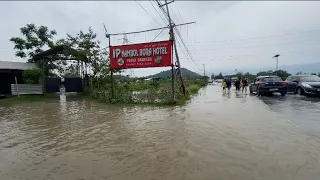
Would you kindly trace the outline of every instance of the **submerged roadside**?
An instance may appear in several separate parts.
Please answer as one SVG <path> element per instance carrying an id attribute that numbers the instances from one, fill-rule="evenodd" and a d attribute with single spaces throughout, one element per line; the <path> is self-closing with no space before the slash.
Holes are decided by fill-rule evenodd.
<path id="1" fill-rule="evenodd" d="M 184 97 L 177 84 L 174 85 L 174 93 L 172 90 L 172 83 L 168 82 L 159 82 L 155 81 L 151 82 L 146 82 L 115 84 L 114 91 L 114 96 L 112 97 L 111 93 L 111 89 L 108 83 L 100 86 L 92 86 L 86 89 L 86 91 L 78 93 L 67 93 L 68 96 L 76 96 L 80 98 L 84 98 L 88 100 L 92 100 L 108 104 L 121 105 L 148 105 L 163 106 L 180 105 L 184 105 L 191 97 L 199 92 L 199 90 L 207 85 L 206 81 L 202 80 L 190 80 L 186 81 L 186 85 L 187 93 Z M 0 100 L 0 104 L 5 103 L 15 104 L 32 102 L 37 101 L 43 101 L 55 99 L 59 99 L 60 94 L 65 92 L 61 92 L 59 93 L 47 93 L 40 95 L 27 95 L 13 96 L 6 98 Z M 95 85 L 96 84 L 100 85 L 96 81 Z"/>

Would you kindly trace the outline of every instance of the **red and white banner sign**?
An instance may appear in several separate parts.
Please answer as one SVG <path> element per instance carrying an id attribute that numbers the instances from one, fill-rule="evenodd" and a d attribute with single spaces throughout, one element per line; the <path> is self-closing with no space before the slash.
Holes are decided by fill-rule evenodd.
<path id="1" fill-rule="evenodd" d="M 162 41 L 158 42 L 154 42 L 148 43 L 136 44 L 117 46 L 110 46 L 110 65 L 111 69 L 122 69 L 137 68 L 160 67 L 166 67 L 172 65 L 172 41 Z"/>

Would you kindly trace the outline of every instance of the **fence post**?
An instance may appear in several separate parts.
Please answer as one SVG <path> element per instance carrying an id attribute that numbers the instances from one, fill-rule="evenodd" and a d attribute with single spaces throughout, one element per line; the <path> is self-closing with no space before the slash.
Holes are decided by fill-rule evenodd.
<path id="1" fill-rule="evenodd" d="M 17 80 L 17 77 L 15 75 L 15 80 L 16 88 L 18 96 L 19 98 L 20 96 Z"/>

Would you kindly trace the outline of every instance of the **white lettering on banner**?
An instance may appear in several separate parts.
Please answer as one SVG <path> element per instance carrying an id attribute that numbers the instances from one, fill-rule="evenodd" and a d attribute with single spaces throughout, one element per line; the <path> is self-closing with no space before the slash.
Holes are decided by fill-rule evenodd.
<path id="1" fill-rule="evenodd" d="M 113 58 L 118 58 L 119 54 L 120 56 L 121 50 L 119 49 L 114 49 L 113 52 Z"/>
<path id="2" fill-rule="evenodd" d="M 122 51 L 122 57 L 130 57 L 139 56 L 138 53 L 138 51 L 136 50 L 124 50 L 126 51 Z"/>
<path id="3" fill-rule="evenodd" d="M 148 57 L 146 58 L 138 58 L 138 62 L 152 61 L 152 58 Z"/>
<path id="4" fill-rule="evenodd" d="M 151 48 L 147 48 L 145 49 L 140 49 L 140 56 L 151 56 L 152 54 L 152 49 Z"/>
<path id="5" fill-rule="evenodd" d="M 155 48 L 151 48 L 137 49 L 129 50 L 113 49 L 113 58 L 119 58 L 120 55 L 124 58 L 136 57 L 141 56 L 152 56 L 167 55 L 167 47 L 153 47 Z"/>
<path id="6" fill-rule="evenodd" d="M 153 51 L 153 56 L 162 55 L 166 55 L 167 54 L 167 50 L 166 47 L 157 47 L 159 48 L 154 48 Z"/>
<path id="7" fill-rule="evenodd" d="M 129 66 L 134 66 L 136 64 L 134 63 L 129 63 L 125 65 Z"/>
<path id="8" fill-rule="evenodd" d="M 136 59 L 127 59 L 127 62 L 136 62 Z"/>

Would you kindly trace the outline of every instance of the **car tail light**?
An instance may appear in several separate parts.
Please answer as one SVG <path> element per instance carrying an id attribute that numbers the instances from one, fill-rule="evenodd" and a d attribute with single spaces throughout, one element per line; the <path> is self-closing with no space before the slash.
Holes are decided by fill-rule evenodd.
<path id="1" fill-rule="evenodd" d="M 264 83 L 260 83 L 259 86 L 264 86 L 265 84 Z"/>
<path id="2" fill-rule="evenodd" d="M 283 86 L 287 86 L 287 83 L 286 82 L 282 82 L 282 84 Z"/>

